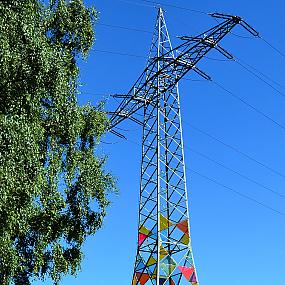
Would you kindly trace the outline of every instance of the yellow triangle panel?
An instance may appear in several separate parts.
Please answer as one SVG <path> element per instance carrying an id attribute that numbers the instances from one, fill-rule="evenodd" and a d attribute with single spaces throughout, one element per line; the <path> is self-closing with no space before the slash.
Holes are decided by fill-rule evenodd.
<path id="1" fill-rule="evenodd" d="M 160 215 L 160 230 L 164 230 L 172 226 L 173 225 L 174 225 L 173 223 L 168 220 L 168 219 L 161 214 Z"/>
<path id="2" fill-rule="evenodd" d="M 160 260 L 162 260 L 166 255 L 167 257 L 168 253 L 166 249 L 162 246 L 160 248 Z"/>
<path id="3" fill-rule="evenodd" d="M 188 234 L 184 234 L 180 240 L 180 242 L 186 245 L 188 245 L 190 241 L 189 235 Z"/>
<path id="4" fill-rule="evenodd" d="M 155 264 L 156 264 L 157 261 L 151 256 L 148 261 L 147 264 L 147 266 L 151 266 Z"/>
<path id="5" fill-rule="evenodd" d="M 149 230 L 143 225 L 141 225 L 139 232 L 143 234 L 148 236 L 150 234 L 150 230 Z"/>

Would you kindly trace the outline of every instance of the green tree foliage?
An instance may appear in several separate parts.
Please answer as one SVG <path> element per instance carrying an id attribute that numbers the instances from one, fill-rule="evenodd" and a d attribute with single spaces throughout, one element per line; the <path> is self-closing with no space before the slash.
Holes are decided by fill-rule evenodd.
<path id="1" fill-rule="evenodd" d="M 1 0 L 0 6 L 0 129 L 0 285 L 14 284 L 19 285 L 27 285 L 35 278 L 43 279 L 49 277 L 57 284 L 64 274 L 76 274 L 82 259 L 82 245 L 88 235 L 94 234 L 101 226 L 109 203 L 107 196 L 109 192 L 115 190 L 112 176 L 104 171 L 104 158 L 94 155 L 101 136 L 107 130 L 108 122 L 101 105 L 95 107 L 87 106 L 79 107 L 76 101 L 79 69 L 77 63 L 79 58 L 87 56 L 94 40 L 93 24 L 96 19 L 96 12 L 85 7 L 82 0 L 58 0 L 49 2 L 34 0 Z"/>

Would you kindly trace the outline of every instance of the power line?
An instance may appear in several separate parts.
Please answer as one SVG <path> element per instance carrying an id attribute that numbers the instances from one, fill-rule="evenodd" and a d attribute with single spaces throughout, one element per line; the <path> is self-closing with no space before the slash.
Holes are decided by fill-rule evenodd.
<path id="1" fill-rule="evenodd" d="M 247 66 L 247 67 L 252 69 L 256 72 L 259 73 L 259 74 L 273 83 L 284 89 L 285 89 L 285 86 L 281 84 L 280 83 L 273 79 L 269 76 L 262 72 L 252 65 L 249 64 L 240 58 L 239 58 L 235 56 L 235 59 Z"/>
<path id="2" fill-rule="evenodd" d="M 153 4 L 156 5 L 168 7 L 174 8 L 187 11 L 196 13 L 203 14 L 208 16 L 208 13 L 204 11 L 193 9 L 188 8 L 175 5 L 171 4 L 167 4 L 159 2 L 148 0 L 140 0 L 140 1 Z"/>
<path id="3" fill-rule="evenodd" d="M 134 5 L 146 7 L 153 8 L 155 8 L 155 6 L 148 5 L 144 4 L 131 1 L 125 0 L 118 0 L 118 1 L 129 4 Z"/>
<path id="4" fill-rule="evenodd" d="M 211 178 L 197 171 L 192 168 L 186 167 L 186 169 L 187 169 L 193 173 L 221 187 L 230 191 L 243 198 L 255 203 L 256 204 L 273 212 L 280 215 L 285 216 L 285 213 L 282 212 L 262 202 L 261 202 L 256 199 L 249 196 L 235 189 L 224 184 L 213 178 Z M 141 145 L 137 142 L 129 139 L 126 140 L 138 146 L 140 146 Z"/>
<path id="5" fill-rule="evenodd" d="M 237 34 L 231 31 L 230 34 L 236 37 L 247 39 L 254 39 L 254 37 L 250 36 L 245 36 Z"/>
<path id="6" fill-rule="evenodd" d="M 285 97 L 285 94 L 273 86 L 273 85 L 266 81 L 260 76 L 253 71 L 251 70 L 238 60 L 236 59 L 234 59 L 234 61 L 246 70 L 257 78 L 259 79 L 274 90 L 278 93 L 283 97 Z"/>
<path id="7" fill-rule="evenodd" d="M 285 127 L 281 124 L 267 115 L 266 114 L 247 102 L 242 98 L 235 94 L 231 91 L 227 89 L 217 82 L 213 81 L 213 83 L 233 97 L 241 102 L 247 106 L 273 123 L 279 127 L 285 130 Z M 224 143 L 220 140 L 214 139 L 216 140 L 227 146 L 251 160 L 255 162 L 269 170 L 282 177 L 285 178 L 285 175 L 276 170 L 269 166 L 268 166 L 244 153 L 233 147 L 229 146 L 229 145 Z M 103 52 L 113 54 L 118 54 L 118 55 L 134 57 L 145 58 L 144 56 L 137 55 L 125 53 L 114 52 L 103 50 L 96 50 Z M 193 81 L 197 81 L 195 80 L 185 78 L 185 80 Z"/>
<path id="8" fill-rule="evenodd" d="M 216 141 L 222 145 L 228 148 L 242 156 L 256 163 L 262 167 L 277 175 L 283 177 L 281 178 L 285 178 L 284 174 L 269 166 L 253 157 L 249 155 L 237 148 L 212 135 L 207 132 L 188 122 L 183 119 L 182 122 L 198 132 Z M 281 197 L 285 198 L 285 196 L 277 191 L 272 189 L 273 188 L 268 187 L 257 181 L 239 172 L 234 170 L 222 163 L 217 161 L 202 153 L 190 147 L 185 146 L 185 147 L 199 155 L 214 163 L 219 165 L 228 170 L 260 186 Z M 143 115 L 139 114 L 137 115 L 139 115 L 143 117 Z"/>
<path id="9" fill-rule="evenodd" d="M 182 80 L 190 81 L 195 82 L 205 82 L 203 83 L 208 82 L 207 80 L 203 79 L 194 79 L 186 78 L 182 78 Z"/>
<path id="10" fill-rule="evenodd" d="M 115 126 L 116 130 L 127 132 L 135 132 L 139 130 L 139 128 L 130 129 L 126 129 L 116 126 L 116 128 Z"/>
<path id="11" fill-rule="evenodd" d="M 164 6 L 178 9 L 187 11 L 201 14 L 209 16 L 209 13 L 200 10 L 192 9 L 171 4 L 167 4 L 159 2 L 148 0 L 139 0 L 146 3 L 150 3 L 156 5 Z M 278 48 L 276 47 L 263 37 L 259 35 L 259 38 L 275 51 L 283 57 L 285 58 L 285 53 Z M 157 6 L 144 5 L 140 3 L 128 1 L 129 0 L 117 0 L 119 1 L 135 5 L 144 6 L 153 8 Z M 125 27 L 113 26 L 113 27 L 126 29 L 138 31 L 142 32 L 151 33 L 150 31 L 146 31 L 144 30 L 127 28 Z M 239 35 L 231 31 L 230 34 L 237 37 L 247 39 L 252 39 L 252 37 L 245 36 Z M 102 24 L 101 25 L 109 26 L 112 27 L 112 25 Z M 215 21 L 219 23 L 218 19 L 214 19 Z"/>
<path id="12" fill-rule="evenodd" d="M 248 103 L 243 99 L 227 89 L 220 84 L 214 81 L 212 81 L 212 82 L 231 95 L 240 101 L 245 104 L 256 112 L 258 113 L 275 124 L 284 129 L 285 129 L 285 127 L 283 126 L 275 120 L 258 109 L 252 105 Z M 240 60 L 236 60 L 237 63 L 244 68 L 249 72 L 271 87 L 274 90 L 284 97 L 285 97 L 285 94 L 263 79 L 258 75 L 252 71 L 243 64 L 242 64 Z M 92 51 L 106 53 L 123 56 L 126 56 L 140 58 L 146 58 L 145 56 L 134 54 L 124 53 L 112 51 L 95 49 L 92 49 Z M 230 60 L 217 59 L 209 57 L 205 57 L 208 59 L 218 61 L 228 61 Z M 275 81 L 272 80 L 274 79 L 269 79 L 279 85 L 281 85 Z M 268 78 L 270 77 L 264 74 L 264 76 Z M 197 80 L 193 80 L 189 79 L 192 81 L 199 81 Z M 183 80 L 190 80 L 188 79 L 184 79 L 183 77 Z"/>
<path id="13" fill-rule="evenodd" d="M 242 98 L 231 91 L 227 89 L 219 83 L 215 81 L 212 81 L 214 84 L 234 98 L 241 102 L 245 105 L 249 107 L 251 109 L 273 123 L 277 126 L 285 130 L 285 126 L 284 126 L 280 123 L 275 120 L 260 110 L 251 104 L 246 101 Z"/>
<path id="14" fill-rule="evenodd" d="M 283 88 L 285 88 L 285 86 L 284 86 L 264 73 L 258 70 L 258 69 L 235 56 L 236 62 L 245 69 L 252 74 L 268 85 L 282 96 L 285 96 L 285 94 L 267 82 L 258 75 L 256 74 L 252 71 L 247 68 L 248 67 L 255 71 L 273 83 Z M 101 23 L 98 23 L 98 25 L 104 26 L 112 28 L 117 28 L 122 29 L 139 32 L 147 33 L 152 34 L 152 32 L 150 31 L 136 28 L 132 28 L 124 26 L 113 25 Z M 279 49 L 274 46 L 269 42 L 262 37 L 258 37 L 262 40 L 274 50 L 278 52 L 281 56 L 285 57 L 285 54 Z M 174 5 L 166 4 L 167 5 L 177 8 L 186 10 L 195 11 L 201 12 L 201 11 L 180 7 Z M 205 58 L 212 60 L 219 61 L 224 61 L 226 62 L 231 60 L 213 58 L 205 56 Z M 236 34 L 231 31 L 230 33 L 235 36 L 238 37 L 243 38 L 252 39 L 252 37 L 244 36 Z M 129 55 L 132 56 L 141 57 L 143 56 L 133 55 Z M 148 2 L 158 3 L 159 2 L 149 1 Z M 145 0 L 140 0 L 143 1 L 147 1 Z"/>
<path id="15" fill-rule="evenodd" d="M 115 145 L 119 143 L 118 141 L 116 142 L 108 142 L 101 140 L 101 143 L 108 145 Z"/>
<path id="16" fill-rule="evenodd" d="M 191 127 L 191 128 L 216 141 L 222 145 L 226 147 L 248 159 L 254 162 L 273 173 L 285 178 L 285 175 L 273 168 L 260 161 L 237 148 L 212 135 L 205 131 L 188 122 L 184 120 L 181 121 L 185 124 L 186 124 Z M 224 164 L 223 164 L 196 150 L 195 150 L 191 147 L 184 146 L 193 152 L 201 156 L 214 163 L 219 165 L 228 170 L 252 182 L 253 183 L 258 185 L 281 197 L 285 198 L 285 196 L 277 191 L 272 189 L 273 188 L 268 187 L 257 181 L 237 171 L 232 169 Z M 143 116 L 143 115 L 138 114 L 138 115 Z M 126 130 L 120 129 L 124 131 Z"/>
<path id="17" fill-rule="evenodd" d="M 260 76 L 262 76 L 270 81 L 275 84 L 283 88 L 285 88 L 285 86 L 284 86 L 278 82 L 262 72 L 258 70 L 258 69 L 235 56 L 234 57 L 234 61 L 247 71 L 253 75 L 271 88 L 278 93 L 283 97 L 285 97 L 285 93 L 284 93 L 265 80 Z M 213 58 L 205 56 L 207 59 L 216 61 L 225 62 L 231 62 L 232 60 L 227 59 L 223 59 Z M 249 69 L 251 68 L 252 70 Z"/>
<path id="18" fill-rule="evenodd" d="M 247 195 L 235 189 L 224 184 L 213 178 L 211 178 L 197 171 L 192 168 L 187 168 L 189 167 L 185 168 L 188 169 L 193 173 L 200 176 L 201 177 L 218 185 L 230 191 L 243 198 L 251 201 L 257 204 L 258 205 L 263 207 L 271 211 L 280 215 L 285 216 L 285 213 L 282 212 L 262 202 L 258 201 L 258 200 Z"/>
<path id="19" fill-rule="evenodd" d="M 94 93 L 92 92 L 78 91 L 81 92 L 77 95 L 85 95 L 85 94 L 89 95 L 100 96 L 110 97 L 110 94 L 102 93 Z"/>
<path id="20" fill-rule="evenodd" d="M 282 96 L 285 96 L 285 94 L 267 82 L 262 78 L 258 75 L 256 74 L 252 71 L 253 70 L 260 74 L 261 75 L 266 78 L 273 83 L 283 88 L 285 88 L 285 86 L 284 86 L 264 73 L 260 71 L 255 67 L 247 63 L 239 58 L 235 56 L 235 61 L 241 66 L 256 77 L 258 78 L 266 84 L 268 85 Z M 114 25 L 101 23 L 97 23 L 97 25 L 99 25 L 112 28 L 117 28 L 126 30 L 152 34 L 152 32 L 150 31 L 136 28 L 132 28 L 124 26 Z M 281 55 L 285 57 L 285 54 L 284 54 L 278 49 L 271 44 L 262 37 L 258 37 L 261 39 L 273 49 L 279 53 Z M 227 62 L 231 61 L 232 60 L 225 59 L 221 59 L 213 58 L 206 56 L 204 57 L 208 59 L 216 61 Z M 243 36 L 230 32 L 233 35 L 242 38 L 248 38 L 252 39 L 252 37 Z M 186 8 L 178 7 L 173 5 L 169 5 L 171 6 L 182 9 L 188 9 Z M 136 55 L 130 55 L 128 56 L 142 57 L 144 56 Z M 252 70 L 250 70 L 249 69 L 250 67 Z M 121 55 L 123 54 L 118 53 Z M 145 0 L 140 0 L 143 1 Z M 103 51 L 106 52 L 108 51 Z"/>
<path id="21" fill-rule="evenodd" d="M 244 198 L 248 199 L 255 202 L 260 205 L 269 209 L 276 212 L 277 213 L 283 215 L 285 215 L 285 214 L 273 208 L 272 207 L 260 202 L 259 201 L 236 190 L 223 184 L 216 180 L 208 177 L 193 170 L 191 171 L 195 173 L 196 173 L 203 177 L 208 179 L 213 182 L 214 182 L 219 185 L 222 186 L 227 189 L 230 190 L 235 193 L 239 195 Z M 157 4 L 161 4 L 159 3 L 147 0 L 143 0 L 141 1 L 154 3 Z M 231 92 L 227 90 L 225 88 L 224 90 L 229 92 Z"/>
<path id="22" fill-rule="evenodd" d="M 217 161 L 206 155 L 196 150 L 191 147 L 183 146 L 187 149 L 188 149 L 193 153 L 195 153 L 200 156 L 214 163 L 231 172 L 251 182 L 276 195 L 280 197 L 285 199 L 285 196 L 280 193 L 277 191 L 269 187 L 268 187 L 261 183 L 239 172 L 229 167 L 222 163 Z"/>
<path id="23" fill-rule="evenodd" d="M 279 127 L 285 130 L 285 126 L 275 120 L 251 104 L 250 104 L 242 98 L 231 91 L 227 89 L 219 83 L 215 81 L 212 81 L 213 83 L 230 95 L 244 104 L 250 108 Z M 138 55 L 134 54 L 124 53 L 117 52 L 104 50 L 92 49 L 94 51 L 112 54 L 124 56 L 134 57 L 141 58 L 145 58 L 145 56 Z M 245 66 L 240 63 L 241 62 L 235 61 L 238 63 L 248 70 L 250 72 L 259 78 L 283 96 L 285 97 L 285 95 L 281 91 L 277 89 L 272 85 L 264 80 Z"/>
<path id="24" fill-rule="evenodd" d="M 227 62 L 231 62 L 231 60 L 229 59 L 224 59 L 214 58 L 206 56 L 204 56 L 204 58 L 214 61 Z"/>
<path id="25" fill-rule="evenodd" d="M 238 153 L 251 160 L 264 167 L 268 170 L 284 178 L 285 178 L 285 175 L 269 166 L 261 162 L 247 154 L 228 144 L 223 142 L 222 140 L 218 139 L 211 135 L 197 128 L 183 120 L 185 123 L 190 125 L 194 128 L 196 128 L 200 132 L 217 141 Z M 273 123 L 279 127 L 283 129 L 285 129 L 285 127 L 252 105 L 247 102 L 242 98 L 238 96 L 231 91 L 227 89 L 220 84 L 214 81 L 211 81 L 224 91 L 247 106 Z M 146 58 L 143 56 L 133 55 L 131 54 L 121 53 L 106 51 L 102 51 L 102 52 L 127 56 L 134 57 L 132 56 Z M 199 81 L 186 78 L 182 78 L 185 80 L 190 81 Z M 203 80 L 204 82 L 208 82 L 209 81 Z"/>
<path id="26" fill-rule="evenodd" d="M 98 52 L 111 54 L 125 56 L 140 58 L 145 58 L 145 56 L 139 55 L 134 54 L 124 53 L 113 51 L 104 50 L 98 49 L 90 49 L 93 51 Z"/>
<path id="27" fill-rule="evenodd" d="M 97 25 L 108 27 L 112 28 L 116 28 L 121 29 L 133 31 L 147 33 L 152 34 L 152 32 L 146 30 L 134 28 L 131 28 L 123 26 L 113 25 L 101 23 L 97 23 Z"/>
<path id="28" fill-rule="evenodd" d="M 234 61 L 254 76 L 263 82 L 283 97 L 285 97 L 285 94 L 276 88 L 271 84 L 265 80 L 260 76 L 261 75 L 270 81 L 275 84 L 283 88 L 285 88 L 285 87 L 259 70 L 251 65 L 236 57 L 235 57 Z M 132 31 L 141 32 L 152 34 L 152 32 L 145 30 L 135 28 L 131 28 L 123 26 L 112 25 L 108 24 L 98 23 L 98 25 L 106 26 L 107 27 L 123 29 Z M 102 50 L 95 50 L 99 52 L 111 53 L 120 55 L 124 55 L 128 56 L 141 58 L 145 56 L 131 54 L 127 54 Z M 226 59 L 210 58 L 212 57 L 205 56 L 206 59 L 217 61 L 224 62 L 228 62 L 231 60 Z M 255 71 L 260 74 L 260 75 L 256 74 L 254 71 Z M 233 34 L 234 35 L 238 36 L 239 35 Z M 249 69 L 251 68 L 252 70 Z"/>
<path id="29" fill-rule="evenodd" d="M 285 58 L 285 54 L 278 48 L 276 47 L 264 38 L 260 36 L 259 38 L 263 41 L 270 47 L 283 57 Z"/>
<path id="30" fill-rule="evenodd" d="M 265 168 L 271 172 L 283 178 L 285 178 L 285 175 L 271 167 L 251 156 L 237 148 L 212 135 L 209 133 L 184 120 L 182 122 L 188 125 L 193 129 L 206 136 L 216 141 L 226 147 L 241 155 L 250 160 L 256 163 Z"/>
<path id="31" fill-rule="evenodd" d="M 257 37 L 260 39 L 276 52 L 280 55 L 285 58 L 285 53 L 278 48 L 276 47 L 263 37 L 260 35 Z M 231 34 L 237 37 L 242 38 L 248 39 L 252 39 L 252 37 L 245 36 L 239 35 L 231 31 L 230 34 Z M 216 21 L 218 20 L 216 19 L 215 19 Z"/>

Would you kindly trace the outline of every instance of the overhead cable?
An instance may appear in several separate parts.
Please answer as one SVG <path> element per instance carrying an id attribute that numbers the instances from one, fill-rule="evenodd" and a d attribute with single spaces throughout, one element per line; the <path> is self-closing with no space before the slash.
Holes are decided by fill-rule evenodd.
<path id="1" fill-rule="evenodd" d="M 185 148 L 190 150 L 193 153 L 195 153 L 200 156 L 206 159 L 207 160 L 212 162 L 229 171 L 249 181 L 270 192 L 284 199 L 285 199 L 285 195 L 284 195 L 273 189 L 243 174 L 235 170 L 216 160 L 196 150 L 191 147 L 184 146 Z"/>
<path id="2" fill-rule="evenodd" d="M 247 63 L 239 58 L 235 56 L 235 62 L 237 63 L 243 68 L 253 75 L 266 84 L 282 96 L 285 97 L 285 93 L 279 90 L 262 78 L 263 77 L 278 86 L 285 89 L 285 86 L 284 86 L 264 73 L 260 71 L 255 67 Z M 145 30 L 134 28 L 129 28 L 129 27 L 113 25 L 97 23 L 100 25 L 113 28 L 118 28 L 132 31 L 141 32 L 152 34 L 152 32 Z M 231 60 L 225 59 L 221 59 L 205 56 L 205 58 L 216 61 L 227 62 Z M 145 56 L 130 54 L 125 54 L 113 52 L 108 52 L 109 53 L 114 53 L 114 54 L 130 56 L 135 57 L 143 57 Z M 273 49 L 278 50 L 278 51 L 282 56 L 284 55 L 285 56 L 281 51 L 277 49 L 268 42 L 266 41 L 268 45 L 270 45 Z M 233 35 L 238 36 L 240 35 L 238 35 L 231 32 Z M 99 51 L 102 52 L 106 52 L 108 51 Z M 265 41 L 264 39 L 260 37 L 262 39 Z M 257 72 L 258 74 L 254 73 Z"/>
<path id="3" fill-rule="evenodd" d="M 84 90 L 80 90 L 78 94 L 76 95 L 86 95 L 84 94 L 98 96 L 102 96 L 106 98 L 107 96 L 109 99 L 110 95 L 111 94 L 104 93 L 100 93 L 86 92 Z"/>
<path id="4" fill-rule="evenodd" d="M 278 122 L 274 119 L 272 118 L 268 115 L 251 104 L 249 103 L 245 100 L 231 91 L 226 88 L 222 85 L 216 81 L 210 81 L 212 82 L 216 85 L 221 89 L 227 93 L 232 97 L 243 103 L 243 104 L 247 106 L 251 109 L 265 118 L 270 121 L 277 126 L 285 130 L 285 126 Z"/>
<path id="5" fill-rule="evenodd" d="M 282 212 L 262 202 L 258 201 L 258 200 L 247 195 L 235 189 L 224 184 L 213 178 L 211 178 L 197 171 L 192 168 L 187 168 L 187 167 L 185 168 L 190 170 L 189 171 L 198 175 L 203 178 L 216 184 L 230 191 L 243 198 L 251 201 L 257 204 L 258 205 L 263 207 L 269 210 L 282 216 L 285 216 L 285 213 Z"/>
<path id="6" fill-rule="evenodd" d="M 187 11 L 196 13 L 203 14 L 208 16 L 208 13 L 204 11 L 193 9 L 188 8 L 179 6 L 176 5 L 163 3 L 155 1 L 149 0 L 139 0 L 146 3 L 150 3 L 156 5 L 174 8 Z"/>
<path id="7" fill-rule="evenodd" d="M 251 70 L 245 65 L 238 60 L 234 59 L 234 61 L 250 73 L 263 82 L 278 93 L 280 95 L 283 97 L 285 97 L 285 93 L 282 92 L 271 84 L 265 80 L 259 75 L 255 73 L 255 72 Z"/>
<path id="8" fill-rule="evenodd" d="M 276 47 L 264 38 L 260 36 L 260 39 L 263 41 L 270 47 L 283 57 L 285 58 L 285 56 L 284 52 L 283 52 L 278 48 Z"/>
<path id="9" fill-rule="evenodd" d="M 191 9 L 186 7 L 179 6 L 171 4 L 168 4 L 150 0 L 139 0 L 146 3 L 149 3 L 154 5 L 156 6 L 148 6 L 146 7 L 151 7 L 162 6 L 174 8 L 182 10 L 191 12 L 206 15 L 210 15 L 207 12 L 195 9 Z M 278 48 L 276 47 L 263 37 L 259 35 L 258 38 L 259 38 L 275 51 L 283 57 L 285 58 L 285 53 Z M 233 35 L 240 38 L 244 38 L 248 39 L 253 37 L 251 37 L 246 36 L 235 34 L 237 33 L 229 32 Z M 120 0 L 118 1 L 129 3 L 129 4 L 142 5 L 141 3 L 133 2 L 125 0 Z M 217 19 L 215 19 L 218 23 L 219 23 Z"/>
<path id="10" fill-rule="evenodd" d="M 253 70 L 258 73 L 265 78 L 270 81 L 274 84 L 277 85 L 282 88 L 285 89 L 285 86 L 281 84 L 269 76 L 262 72 L 252 65 L 249 64 L 240 58 L 239 58 L 235 56 L 236 61 L 238 61 L 242 63 Z"/>
<path id="11" fill-rule="evenodd" d="M 191 167 L 184 167 L 187 169 L 191 172 L 196 174 L 205 179 L 212 182 L 217 185 L 234 193 L 239 196 L 252 202 L 277 214 L 283 216 L 285 216 L 285 213 L 282 212 L 270 206 L 265 203 L 261 202 L 256 199 L 249 196 L 237 190 L 232 187 L 226 185 L 222 183 L 215 179 L 201 173 L 195 170 Z M 140 146 L 141 145 L 137 142 L 129 139 L 127 139 L 127 141 L 138 146 Z"/>
<path id="12" fill-rule="evenodd" d="M 146 33 L 152 34 L 152 32 L 146 30 L 134 28 L 131 28 L 123 26 L 113 25 L 101 23 L 97 23 L 97 25 L 108 27 L 113 28 L 117 28 L 127 30 Z"/>
<path id="13" fill-rule="evenodd" d="M 271 172 L 283 178 L 285 178 L 285 175 L 279 171 L 269 166 L 253 157 L 246 153 L 242 151 L 238 148 L 233 146 L 221 139 L 216 137 L 211 134 L 192 124 L 184 120 L 182 120 L 182 122 L 188 125 L 193 129 L 206 136 L 216 141 L 226 147 L 241 155 L 250 160 L 256 163 L 265 168 Z"/>
<path id="14" fill-rule="evenodd" d="M 236 37 L 247 39 L 254 39 L 254 37 L 250 36 L 245 36 L 237 34 L 231 31 L 230 34 Z"/>
<path id="15" fill-rule="evenodd" d="M 224 91 L 247 106 L 251 109 L 258 113 L 273 123 L 277 126 L 283 129 L 285 129 L 285 127 L 281 124 L 252 105 L 247 102 L 242 98 L 235 94 L 231 91 L 227 89 L 217 82 L 213 81 L 210 82 L 212 82 Z M 224 145 L 238 153 L 264 167 L 270 171 L 284 178 L 285 178 L 284 174 L 263 163 L 243 152 L 234 147 L 233 147 L 226 143 L 203 131 L 197 128 L 196 129 Z M 114 52 L 104 50 L 96 50 L 102 52 L 121 55 L 126 56 L 134 57 L 145 58 L 144 56 L 135 55 L 131 54 Z M 187 78 L 183 78 L 183 80 L 190 81 L 201 81 L 199 80 L 191 79 Z M 203 80 L 203 82 L 207 82 L 209 81 Z M 188 123 L 184 121 L 183 119 L 184 123 Z"/>
<path id="16" fill-rule="evenodd" d="M 140 6 L 152 8 L 155 8 L 155 6 L 151 5 L 144 4 L 132 1 L 124 0 L 118 0 L 118 1 L 129 4 Z"/>
<path id="17" fill-rule="evenodd" d="M 113 51 L 104 50 L 98 49 L 91 49 L 91 50 L 96 52 L 107 53 L 117 55 L 126 56 L 140 58 L 145 58 L 145 56 L 134 54 L 124 53 Z"/>

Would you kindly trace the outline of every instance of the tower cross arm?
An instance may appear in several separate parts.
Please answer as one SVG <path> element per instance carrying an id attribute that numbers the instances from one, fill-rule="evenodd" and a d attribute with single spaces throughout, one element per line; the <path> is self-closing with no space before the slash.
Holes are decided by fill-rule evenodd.
<path id="1" fill-rule="evenodd" d="M 129 92 L 121 102 L 111 117 L 110 129 L 115 127 L 128 117 L 130 117 L 144 106 L 155 103 L 159 93 L 167 92 L 177 84 L 191 69 L 209 80 L 206 75 L 195 66 L 208 53 L 214 48 L 226 56 L 231 57 L 224 49 L 219 46 L 219 43 L 235 26 L 240 25 L 253 35 L 258 37 L 258 33 L 240 17 L 216 13 L 210 15 L 224 20 L 212 28 L 194 37 L 184 36 L 179 38 L 183 40 L 183 43 L 174 48 L 163 53 L 159 56 L 150 58 L 146 68 Z M 163 78 L 164 82 L 163 90 L 157 90 L 157 78 Z M 160 63 L 160 70 L 156 69 L 157 63 Z M 122 112 L 126 115 L 121 116 Z"/>

